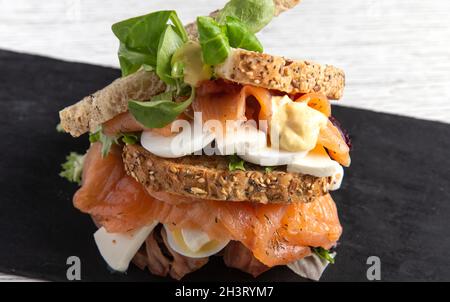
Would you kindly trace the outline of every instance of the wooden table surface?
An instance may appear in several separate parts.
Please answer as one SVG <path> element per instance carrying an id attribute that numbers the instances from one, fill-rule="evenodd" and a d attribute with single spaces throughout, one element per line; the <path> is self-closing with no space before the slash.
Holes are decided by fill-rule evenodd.
<path id="1" fill-rule="evenodd" d="M 303 0 L 299 6 L 275 19 L 259 35 L 266 52 L 292 58 L 307 59 L 342 67 L 346 73 L 346 90 L 343 98 L 338 104 L 448 123 L 450 119 L 450 1 L 446 0 Z M 116 54 L 118 43 L 110 29 L 111 24 L 126 18 L 162 9 L 176 9 L 183 22 L 190 22 L 198 15 L 204 15 L 223 6 L 226 0 L 199 0 L 195 1 L 163 0 L 144 1 L 140 0 L 48 0 L 44 1 L 22 0 L 0 0 L 0 48 L 49 56 L 66 60 L 91 63 L 108 66 L 119 66 Z M 22 280 L 11 275 L 0 275 L 0 280 Z"/>

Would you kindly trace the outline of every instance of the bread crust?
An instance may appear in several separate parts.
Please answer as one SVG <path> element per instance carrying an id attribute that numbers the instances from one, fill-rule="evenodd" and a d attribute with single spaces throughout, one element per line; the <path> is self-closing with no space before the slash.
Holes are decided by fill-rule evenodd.
<path id="1" fill-rule="evenodd" d="M 327 193 L 330 179 L 325 177 L 321 178 L 297 173 L 288 173 L 282 168 L 267 173 L 264 168 L 256 165 L 246 164 L 246 171 L 228 171 L 228 158 L 224 156 L 186 156 L 181 158 L 171 159 L 162 158 L 152 154 L 139 145 L 129 145 L 124 147 L 123 158 L 126 172 L 140 183 L 148 190 L 154 192 L 160 191 L 200 199 L 231 201 L 247 201 L 264 204 L 271 203 L 310 202 L 316 198 Z"/>
<path id="2" fill-rule="evenodd" d="M 299 4 L 301 0 L 274 0 L 275 6 L 275 16 L 277 16 L 283 12 L 293 8 L 294 7 Z"/>
<path id="3" fill-rule="evenodd" d="M 307 93 L 314 92 L 321 93 L 332 99 L 339 99 L 342 97 L 345 84 L 345 76 L 343 70 L 330 65 L 322 65 L 313 62 L 302 60 L 292 60 L 277 56 L 240 49 L 234 49 L 232 53 L 225 62 L 215 67 L 215 72 L 217 77 L 243 84 L 247 84 L 270 89 L 282 91 L 288 93 Z"/>
<path id="4" fill-rule="evenodd" d="M 137 100 L 147 100 L 151 97 L 165 91 L 165 85 L 158 77 L 155 73 L 141 70 L 126 77 L 117 79 L 109 85 L 102 89 L 84 98 L 75 104 L 65 108 L 59 112 L 62 128 L 73 136 L 77 137 L 89 131 L 95 131 L 99 125 L 128 110 L 128 101 L 132 99 Z"/>
<path id="5" fill-rule="evenodd" d="M 278 16 L 282 13 L 294 7 L 301 2 L 299 1 L 301 0 L 274 0 L 275 8 L 274 17 Z M 198 40 L 198 32 L 196 22 L 192 22 L 185 26 L 187 32 L 190 39 L 193 40 Z M 221 10 L 217 10 L 210 13 L 209 16 L 213 18 L 216 18 L 220 11 Z"/>

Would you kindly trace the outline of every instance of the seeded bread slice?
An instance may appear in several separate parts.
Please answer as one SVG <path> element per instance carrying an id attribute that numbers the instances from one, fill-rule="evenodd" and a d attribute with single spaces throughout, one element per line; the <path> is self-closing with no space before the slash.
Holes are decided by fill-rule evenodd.
<path id="1" fill-rule="evenodd" d="M 215 67 L 216 77 L 221 78 L 242 84 L 247 84 L 280 91 L 288 93 L 305 93 L 316 92 L 324 94 L 331 99 L 341 99 L 345 83 L 345 76 L 343 70 L 330 65 L 321 65 L 310 61 L 286 59 L 282 57 L 259 53 L 241 49 L 234 49 L 231 55 L 227 58 L 225 62 Z"/>
<path id="2" fill-rule="evenodd" d="M 271 203 L 309 202 L 327 193 L 330 179 L 325 177 L 321 178 L 295 173 L 288 173 L 284 167 L 267 173 L 264 168 L 256 165 L 246 164 L 246 171 L 228 171 L 228 158 L 224 156 L 187 156 L 175 159 L 162 158 L 152 154 L 139 145 L 124 146 L 123 157 L 125 168 L 128 174 L 143 185 L 150 191 L 161 191 L 196 198 L 213 200 L 248 201 L 266 204 Z"/>

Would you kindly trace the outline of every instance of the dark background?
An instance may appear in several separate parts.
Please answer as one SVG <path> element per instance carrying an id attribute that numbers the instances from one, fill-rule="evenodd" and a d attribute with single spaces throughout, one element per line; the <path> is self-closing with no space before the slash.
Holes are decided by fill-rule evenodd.
<path id="1" fill-rule="evenodd" d="M 127 275 L 111 274 L 97 251 L 92 235 L 96 229 L 88 216 L 72 207 L 71 198 L 77 187 L 58 176 L 60 165 L 70 151 L 84 152 L 89 144 L 86 135 L 76 140 L 66 134 L 56 133 L 55 126 L 59 121 L 58 110 L 103 87 L 120 75 L 118 70 L 83 64 L 70 63 L 36 56 L 0 51 L 0 111 L 3 117 L 0 121 L 0 136 L 2 151 L 0 162 L 0 272 L 50 280 L 66 280 L 66 258 L 72 255 L 80 256 L 82 281 L 126 281 L 169 280 L 153 276 L 131 265 Z M 450 236 L 448 230 L 450 211 L 450 161 L 448 156 L 450 148 L 450 125 L 355 109 L 334 106 L 333 113 L 350 133 L 353 141 L 352 166 L 347 169 L 342 188 L 333 194 L 344 230 L 337 252 L 336 264 L 330 265 L 322 277 L 322 281 L 366 281 L 367 258 L 373 255 L 381 258 L 381 277 L 383 281 L 401 281 L 450 280 Z M 207 281 L 218 280 L 254 280 L 251 276 L 223 266 L 221 258 L 214 258 L 207 266 L 183 279 Z M 284 267 L 271 270 L 257 278 L 263 281 L 299 281 L 303 280 Z"/>

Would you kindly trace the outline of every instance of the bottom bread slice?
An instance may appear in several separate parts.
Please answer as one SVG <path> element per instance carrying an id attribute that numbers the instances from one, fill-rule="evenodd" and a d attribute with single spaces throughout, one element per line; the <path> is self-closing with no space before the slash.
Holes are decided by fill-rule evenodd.
<path id="1" fill-rule="evenodd" d="M 267 172 L 264 167 L 246 163 L 246 171 L 229 171 L 228 164 L 230 159 L 226 156 L 192 155 L 174 159 L 161 158 L 149 152 L 139 145 L 129 145 L 124 147 L 123 154 L 125 169 L 129 175 L 142 184 L 148 190 L 154 192 L 160 191 L 199 199 L 256 202 L 265 204 L 273 203 L 309 202 L 327 193 L 330 179 L 326 177 L 317 177 L 296 173 L 290 173 L 282 166 Z"/>

